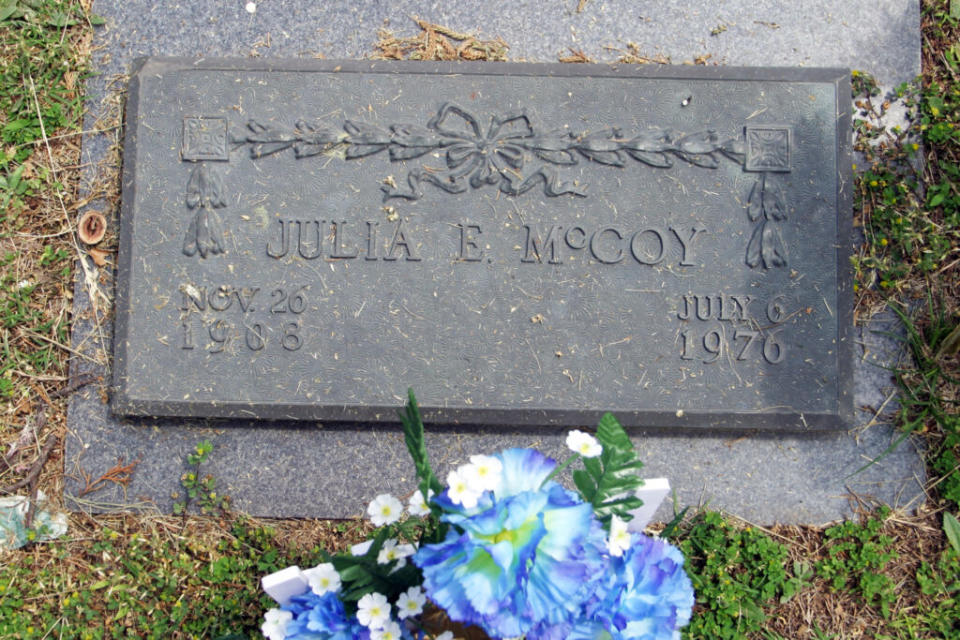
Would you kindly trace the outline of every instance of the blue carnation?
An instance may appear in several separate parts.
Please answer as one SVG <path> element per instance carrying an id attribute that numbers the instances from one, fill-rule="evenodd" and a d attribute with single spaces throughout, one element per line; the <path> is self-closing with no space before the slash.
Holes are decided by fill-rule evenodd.
<path id="1" fill-rule="evenodd" d="M 287 624 L 285 639 L 290 640 L 351 640 L 355 638 L 359 640 L 370 640 L 370 630 L 361 625 L 355 616 L 347 616 L 342 602 L 334 591 L 319 596 L 309 590 L 308 592 L 291 598 L 291 602 L 281 608 L 293 614 L 293 619 Z"/>
<path id="2" fill-rule="evenodd" d="M 690 580 L 683 568 L 684 558 L 679 550 L 662 540 L 635 533 L 631 538 L 631 546 L 621 558 L 609 557 L 604 580 L 599 584 L 593 597 L 584 605 L 580 619 L 555 625 L 541 624 L 527 635 L 528 640 L 597 640 L 610 638 L 614 640 L 672 640 L 679 637 L 678 630 L 689 622 L 694 602 L 694 594 Z"/>
<path id="3" fill-rule="evenodd" d="M 425 592 L 453 621 L 480 626 L 493 637 L 514 637 L 522 635 L 538 624 L 556 625 L 579 615 L 583 604 L 592 596 L 603 566 L 604 532 L 593 515 L 592 507 L 553 481 L 542 483 L 556 467 L 555 461 L 531 449 L 509 449 L 497 455 L 503 467 L 497 489 L 483 493 L 476 506 L 468 509 L 453 503 L 446 492 L 434 499 L 446 512 L 441 519 L 453 525 L 442 543 L 423 546 L 413 559 L 423 572 Z"/>

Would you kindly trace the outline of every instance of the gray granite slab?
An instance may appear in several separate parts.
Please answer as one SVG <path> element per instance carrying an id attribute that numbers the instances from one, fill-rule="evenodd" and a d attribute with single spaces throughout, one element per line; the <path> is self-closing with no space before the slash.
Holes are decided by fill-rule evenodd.
<path id="1" fill-rule="evenodd" d="M 90 126 L 109 108 L 108 91 L 120 88 L 134 58 L 145 55 L 233 55 L 359 57 L 369 52 L 377 30 L 385 25 L 407 32 L 409 15 L 507 40 L 514 58 L 548 62 L 570 45 L 602 61 L 614 59 L 627 42 L 636 42 L 645 56 L 666 55 L 679 62 L 710 53 L 710 62 L 741 65 L 847 66 L 873 72 L 886 87 L 908 80 L 919 72 L 919 14 L 917 2 L 736 3 L 710 7 L 671 2 L 648 6 L 630 2 L 589 2 L 581 14 L 573 1 L 545 7 L 532 3 L 329 3 L 261 2 L 253 15 L 241 3 L 150 3 L 136 2 L 95 2 L 94 10 L 108 19 L 106 27 L 98 31 L 93 64 L 100 75 L 89 82 Z M 238 507 L 256 515 L 342 517 L 361 514 L 367 501 L 382 492 L 404 493 L 414 487 L 399 428 L 313 423 L 261 425 L 184 420 L 117 419 L 110 416 L 100 384 L 84 386 L 71 400 L 66 465 L 68 506 L 95 510 L 136 507 L 169 511 L 186 454 L 200 439 L 210 439 L 215 447 L 208 467 Z M 649 476 L 668 476 L 677 491 L 677 505 L 709 503 L 761 524 L 777 522 L 822 523 L 848 514 L 850 492 L 897 506 L 916 505 L 924 475 L 917 451 L 909 442 L 859 475 L 849 475 L 885 450 L 897 434 L 874 411 L 894 407 L 890 374 L 876 365 L 896 362 L 899 346 L 872 331 L 896 326 L 881 318 L 858 330 L 854 403 L 858 428 L 835 436 L 773 436 L 744 433 L 710 435 L 634 433 Z M 428 428 L 430 450 L 441 472 L 473 453 L 509 446 L 536 446 L 562 456 L 562 434 L 544 429 Z M 100 282 L 100 290 L 112 296 L 112 274 L 88 264 L 77 282 L 73 345 L 79 354 L 72 367 L 74 377 L 89 373 L 109 379 L 110 322 L 93 323 L 86 279 Z M 84 475 L 96 478 L 119 461 L 140 460 L 129 484 L 78 497 Z M 96 182 L 111 136 L 87 135 L 83 147 L 86 183 Z M 111 304 L 97 295 L 96 308 L 107 315 Z M 669 517 L 669 504 L 659 514 Z"/>

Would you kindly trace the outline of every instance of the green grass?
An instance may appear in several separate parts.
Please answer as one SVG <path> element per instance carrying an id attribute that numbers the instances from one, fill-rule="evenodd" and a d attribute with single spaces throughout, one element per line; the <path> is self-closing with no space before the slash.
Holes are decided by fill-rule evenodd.
<path id="1" fill-rule="evenodd" d="M 894 541 L 892 537 L 880 533 L 884 520 L 891 513 L 887 507 L 881 507 L 875 517 L 871 517 L 861 524 L 851 520 L 826 529 L 824 534 L 827 557 L 816 564 L 816 573 L 830 583 L 830 587 L 835 590 L 845 589 L 857 593 L 869 605 L 878 607 L 884 618 L 890 618 L 890 607 L 895 599 L 893 580 L 882 572 L 886 565 L 899 556 L 892 547 Z"/>
<path id="2" fill-rule="evenodd" d="M 797 575 L 802 575 L 802 569 L 791 576 L 787 571 L 788 549 L 762 532 L 752 528 L 739 529 L 716 512 L 704 511 L 682 526 L 675 542 L 684 553 L 687 571 L 692 581 L 697 600 L 697 611 L 682 637 L 692 639 L 728 639 L 743 638 L 762 629 L 768 610 L 782 599 L 789 600 L 802 584 Z"/>
<path id="3" fill-rule="evenodd" d="M 68 638 L 95 640 L 106 638 L 213 638 L 241 629 L 251 632 L 258 628 L 263 612 L 272 602 L 259 588 L 259 577 L 293 564 L 316 565 L 316 553 L 279 549 L 275 531 L 238 518 L 223 530 L 165 525 L 137 526 L 135 531 L 119 531 L 106 526 L 95 530 L 88 540 L 58 541 L 32 552 L 26 552 L 0 572 L 0 637 L 13 639 Z"/>

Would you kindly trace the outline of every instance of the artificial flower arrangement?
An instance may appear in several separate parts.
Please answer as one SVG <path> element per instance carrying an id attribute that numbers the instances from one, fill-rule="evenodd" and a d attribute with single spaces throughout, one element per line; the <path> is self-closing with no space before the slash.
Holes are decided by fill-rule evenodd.
<path id="1" fill-rule="evenodd" d="M 571 430 L 566 441 L 573 454 L 561 464 L 533 449 L 508 449 L 494 455 L 473 455 L 470 462 L 449 473 L 444 487 L 431 470 L 424 442 L 424 428 L 413 391 L 400 419 L 419 482 L 404 512 L 401 501 L 390 495 L 379 495 L 366 510 L 376 529 L 369 540 L 308 570 L 290 567 L 298 593 L 275 596 L 281 605 L 266 612 L 261 632 L 270 640 L 299 639 L 334 640 L 451 640 L 456 636 L 503 638 L 525 637 L 529 640 L 675 639 L 690 617 L 695 597 L 679 550 L 662 540 L 626 530 L 631 511 L 643 504 L 633 493 L 643 483 L 637 473 L 642 466 L 625 431 L 609 412 L 599 422 L 596 436 Z M 573 471 L 576 493 L 554 481 L 558 474 L 579 459 L 584 467 Z"/>

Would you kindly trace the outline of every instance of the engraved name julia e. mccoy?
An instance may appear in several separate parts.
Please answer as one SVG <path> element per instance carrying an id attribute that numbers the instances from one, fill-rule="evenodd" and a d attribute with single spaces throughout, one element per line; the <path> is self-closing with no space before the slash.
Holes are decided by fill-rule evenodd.
<path id="1" fill-rule="evenodd" d="M 741 136 L 722 138 L 714 129 L 682 135 L 668 129 L 651 129 L 630 135 L 617 128 L 581 133 L 564 130 L 538 134 L 525 112 L 492 115 L 486 128 L 476 116 L 455 104 L 446 103 L 424 126 L 413 124 L 376 125 L 347 119 L 339 130 L 301 120 L 288 130 L 250 120 L 242 134 L 230 133 L 226 117 L 184 117 L 181 159 L 195 164 L 186 187 L 186 204 L 191 216 L 182 247 L 184 255 L 206 257 L 225 252 L 217 209 L 225 208 L 227 201 L 223 180 L 214 162 L 230 161 L 230 152 L 247 147 L 252 160 L 291 149 L 295 158 L 339 155 L 348 161 L 388 151 L 390 162 L 412 161 L 432 152 L 442 152 L 445 166 L 440 169 L 422 166 L 408 170 L 404 185 L 382 184 L 383 199 L 421 199 L 423 183 L 453 194 L 494 186 L 507 196 L 518 196 L 539 185 L 547 197 L 587 197 L 585 186 L 561 180 L 559 171 L 584 159 L 601 167 L 625 168 L 630 159 L 651 169 L 670 170 L 676 160 L 707 170 L 716 169 L 723 160 L 739 163 L 743 171 L 758 174 L 747 195 L 745 208 L 754 228 L 745 251 L 745 263 L 752 268 L 785 267 L 788 261 L 778 225 L 788 219 L 784 189 L 776 175 L 791 171 L 792 128 L 781 125 L 745 125 Z"/>

